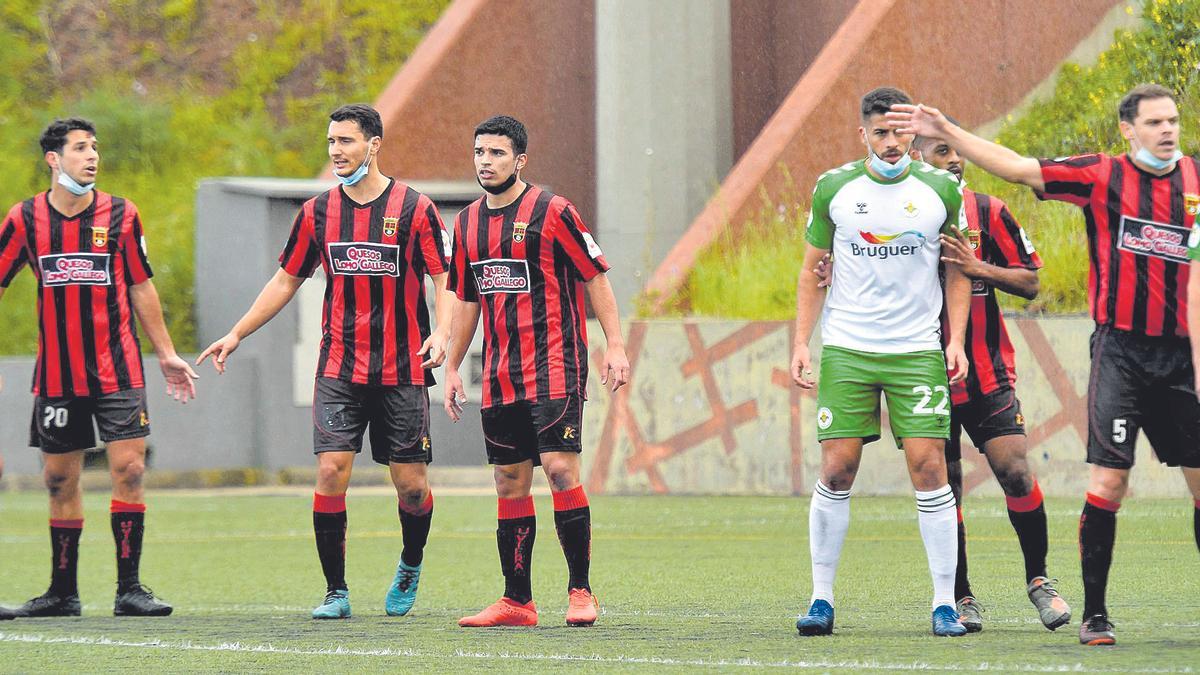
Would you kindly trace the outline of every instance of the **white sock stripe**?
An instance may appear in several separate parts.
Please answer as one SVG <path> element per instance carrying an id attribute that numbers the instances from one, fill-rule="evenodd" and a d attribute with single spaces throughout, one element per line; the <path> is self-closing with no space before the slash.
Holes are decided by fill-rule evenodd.
<path id="1" fill-rule="evenodd" d="M 838 501 L 847 500 L 850 496 L 850 491 L 836 491 L 827 487 L 819 481 L 815 485 L 814 494 L 819 494 L 824 497 L 833 500 Z"/>
<path id="2" fill-rule="evenodd" d="M 930 491 L 915 491 L 915 494 L 918 501 L 934 499 L 950 494 L 951 495 L 954 493 L 948 484 L 940 488 Z"/>
<path id="3" fill-rule="evenodd" d="M 956 504 L 953 498 L 951 498 L 944 502 L 937 504 L 930 504 L 924 505 L 919 503 L 917 507 L 919 512 L 930 513 L 935 513 L 943 511 L 956 509 Z"/>
<path id="4" fill-rule="evenodd" d="M 956 501 L 953 492 L 948 484 L 941 488 L 931 491 L 915 491 L 918 511 L 928 513 L 934 513 L 956 508 Z"/>

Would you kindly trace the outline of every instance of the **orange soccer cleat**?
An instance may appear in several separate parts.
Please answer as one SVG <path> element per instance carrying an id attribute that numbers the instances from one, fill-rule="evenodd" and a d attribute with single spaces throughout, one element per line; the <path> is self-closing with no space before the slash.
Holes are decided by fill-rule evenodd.
<path id="1" fill-rule="evenodd" d="M 566 623 L 570 626 L 591 626 L 597 621 L 599 604 L 597 599 L 588 589 L 577 588 L 569 590 L 569 605 L 566 614 Z"/>
<path id="2" fill-rule="evenodd" d="M 537 611 L 533 600 L 526 604 L 521 604 L 506 597 L 502 598 L 475 615 L 461 618 L 458 623 L 463 627 L 527 626 L 536 626 L 538 621 Z"/>

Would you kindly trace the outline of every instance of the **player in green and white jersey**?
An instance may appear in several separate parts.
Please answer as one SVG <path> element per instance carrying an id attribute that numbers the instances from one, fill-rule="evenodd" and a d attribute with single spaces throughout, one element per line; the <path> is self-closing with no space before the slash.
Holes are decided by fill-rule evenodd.
<path id="1" fill-rule="evenodd" d="M 868 92 L 861 101 L 862 135 L 869 156 L 826 172 L 817 181 L 805 237 L 809 243 L 799 281 L 792 377 L 801 388 L 814 387 L 808 342 L 820 314 L 823 344 L 817 422 L 823 465 L 810 503 L 810 547 L 814 587 L 809 611 L 796 622 L 801 635 L 823 635 L 833 632 L 833 581 L 849 522 L 849 496 L 865 443 L 880 438 L 880 393 L 886 396 L 892 432 L 905 453 L 917 500 L 919 524 L 934 585 L 932 627 L 936 635 L 955 636 L 966 633 L 955 610 L 953 588 L 957 555 L 956 502 L 947 479 L 944 446 L 949 434 L 950 395 L 947 363 L 955 381 L 965 377 L 968 366 L 963 343 L 970 298 L 970 282 L 956 267 L 945 268 L 945 300 L 950 326 L 944 357 L 941 348 L 942 287 L 939 272 L 942 236 L 963 227 L 961 186 L 952 174 L 909 157 L 913 136 L 894 133 L 884 116 L 892 105 L 912 100 L 902 91 L 885 87 Z M 812 269 L 831 249 L 837 262 L 826 298 Z"/>

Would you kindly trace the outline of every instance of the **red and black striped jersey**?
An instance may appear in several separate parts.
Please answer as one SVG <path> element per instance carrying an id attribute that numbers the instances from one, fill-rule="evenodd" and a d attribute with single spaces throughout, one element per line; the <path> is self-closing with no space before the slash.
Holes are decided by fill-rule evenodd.
<path id="1" fill-rule="evenodd" d="M 574 206 L 564 198 L 530 185 L 513 203 L 499 210 L 489 209 L 483 197 L 461 211 L 455 219 L 455 240 L 448 287 L 462 300 L 482 304 L 484 339 L 482 407 L 528 401 L 564 398 L 569 395 L 586 396 L 588 358 L 583 284 L 610 268 Z"/>
<path id="2" fill-rule="evenodd" d="M 952 404 L 960 405 L 978 397 L 1015 384 L 1016 379 L 1014 349 L 992 285 L 982 280 L 972 279 L 971 284 L 971 303 L 964 344 L 970 367 L 967 379 L 951 386 Z M 989 264 L 1004 268 L 1040 269 L 1043 263 L 1029 238 L 1003 202 L 999 198 L 963 189 L 963 207 L 966 217 L 968 238 L 977 258 Z"/>
<path id="3" fill-rule="evenodd" d="M 21 267 L 28 263 L 38 282 L 39 344 L 32 391 L 42 397 L 72 397 L 95 396 L 144 386 L 142 363 L 130 296 L 130 287 L 148 280 L 153 275 L 145 254 L 141 221 L 134 202 L 96 190 L 91 206 L 69 219 L 49 204 L 48 193 L 42 193 L 11 207 L 0 229 L 0 287 L 7 288 Z"/>
<path id="4" fill-rule="evenodd" d="M 1126 156 L 1094 154 L 1040 161 L 1045 191 L 1038 196 L 1073 203 L 1084 211 L 1089 243 L 1089 308 L 1095 323 L 1150 336 L 1187 336 L 1186 291 L 1188 276 L 1187 240 L 1197 209 L 1187 207 L 1200 201 L 1200 182 L 1195 158 L 1183 157 L 1167 175 L 1156 176 L 1140 169 Z"/>
<path id="5" fill-rule="evenodd" d="M 327 275 L 322 317 L 322 340 L 316 375 L 354 383 L 391 386 L 399 384 L 433 385 L 433 374 L 421 368 L 417 351 L 431 332 L 429 313 L 425 298 L 424 275 L 445 274 L 450 245 L 435 204 L 428 197 L 394 179 L 374 201 L 360 205 L 348 197 L 340 185 L 305 202 L 295 220 L 288 241 L 279 259 L 283 270 L 296 277 L 310 277 L 319 264 Z"/>

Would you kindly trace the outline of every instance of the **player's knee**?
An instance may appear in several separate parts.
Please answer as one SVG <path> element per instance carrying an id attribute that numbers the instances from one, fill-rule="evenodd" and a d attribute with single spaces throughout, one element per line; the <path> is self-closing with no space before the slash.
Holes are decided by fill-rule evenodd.
<path id="1" fill-rule="evenodd" d="M 1033 480 L 1024 462 L 993 467 L 994 474 L 1005 495 L 1011 497 L 1020 497 L 1027 496 L 1032 491 Z"/>
<path id="2" fill-rule="evenodd" d="M 44 483 L 49 493 L 50 499 L 54 501 L 70 499 L 79 489 L 79 479 L 77 475 L 67 472 L 48 469 L 44 473 Z"/>
<path id="3" fill-rule="evenodd" d="M 139 458 L 122 461 L 113 465 L 111 472 L 115 483 L 118 487 L 127 491 L 140 489 L 145 472 L 145 465 L 142 459 Z"/>
<path id="4" fill-rule="evenodd" d="M 579 478 L 574 468 L 569 466 L 546 466 L 546 472 L 547 478 L 552 490 L 556 492 L 560 492 L 572 489 L 579 485 Z"/>
<path id="5" fill-rule="evenodd" d="M 910 464 L 911 475 L 914 480 L 925 484 L 940 483 L 948 483 L 948 476 L 944 461 L 935 455 L 913 459 Z"/>
<path id="6" fill-rule="evenodd" d="M 425 500 L 426 490 L 424 484 L 416 484 L 410 483 L 403 485 L 397 485 L 397 495 L 400 502 L 405 506 L 413 510 L 419 509 Z"/>

